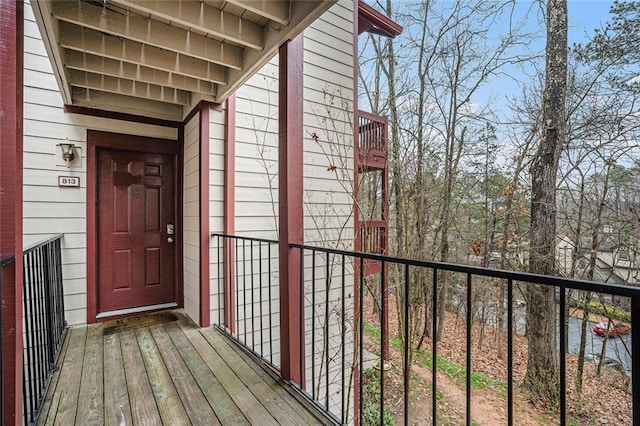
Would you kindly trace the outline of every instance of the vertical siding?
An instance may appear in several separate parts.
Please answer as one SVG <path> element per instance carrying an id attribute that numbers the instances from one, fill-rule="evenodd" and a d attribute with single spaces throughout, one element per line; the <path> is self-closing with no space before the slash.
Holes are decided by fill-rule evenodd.
<path id="1" fill-rule="evenodd" d="M 183 257 L 184 309 L 191 318 L 197 321 L 200 317 L 199 311 L 200 307 L 199 295 L 200 283 L 200 242 L 199 238 L 200 226 L 199 220 L 200 214 L 200 202 L 199 191 L 200 175 L 199 171 L 200 161 L 199 153 L 200 147 L 200 133 L 199 124 L 200 116 L 198 112 L 185 126 L 183 161 L 184 161 L 183 176 Z"/>
<path id="2" fill-rule="evenodd" d="M 88 129 L 134 134 L 175 140 L 177 136 L 175 129 L 79 115 L 64 113 L 62 99 L 31 8 L 28 2 L 25 6 L 24 76 L 24 247 L 54 233 L 63 233 L 62 252 L 66 316 L 70 325 L 86 324 L 87 307 L 86 258 L 86 134 Z M 81 149 L 81 166 L 68 169 L 56 153 L 56 146 L 66 138 Z M 61 188 L 57 186 L 57 179 L 60 175 L 80 177 L 81 188 Z"/>

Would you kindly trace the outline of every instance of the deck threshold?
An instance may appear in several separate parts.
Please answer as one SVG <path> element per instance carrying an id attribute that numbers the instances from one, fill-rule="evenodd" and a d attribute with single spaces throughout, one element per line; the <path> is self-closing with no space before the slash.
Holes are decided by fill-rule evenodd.
<path id="1" fill-rule="evenodd" d="M 174 302 L 169 303 L 152 305 L 117 310 L 102 312 L 96 315 L 96 319 L 100 319 L 109 318 L 117 316 L 134 314 L 160 310 L 165 309 L 177 308 L 178 304 Z"/>

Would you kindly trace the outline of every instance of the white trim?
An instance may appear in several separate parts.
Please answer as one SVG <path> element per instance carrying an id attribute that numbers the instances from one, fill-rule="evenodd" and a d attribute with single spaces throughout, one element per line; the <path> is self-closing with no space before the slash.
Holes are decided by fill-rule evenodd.
<path id="1" fill-rule="evenodd" d="M 108 317 L 115 316 L 137 313 L 155 310 L 173 308 L 178 306 L 176 302 L 168 303 L 153 305 L 130 308 L 103 312 L 96 315 L 96 319 L 100 319 Z"/>

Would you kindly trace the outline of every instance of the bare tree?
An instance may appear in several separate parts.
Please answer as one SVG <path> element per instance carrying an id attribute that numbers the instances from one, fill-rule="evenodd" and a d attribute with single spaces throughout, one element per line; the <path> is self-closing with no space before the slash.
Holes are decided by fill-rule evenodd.
<path id="1" fill-rule="evenodd" d="M 530 270 L 535 273 L 547 275 L 555 275 L 556 203 L 556 179 L 565 128 L 565 106 L 567 75 L 567 42 L 568 24 L 566 0 L 549 0 L 547 4 L 547 31 L 545 85 L 542 108 L 543 115 L 541 140 L 531 168 L 532 180 Z M 529 285 L 528 290 L 527 319 L 528 361 L 524 384 L 534 394 L 554 402 L 558 400 L 557 376 L 556 317 L 555 291 L 553 287 Z"/>

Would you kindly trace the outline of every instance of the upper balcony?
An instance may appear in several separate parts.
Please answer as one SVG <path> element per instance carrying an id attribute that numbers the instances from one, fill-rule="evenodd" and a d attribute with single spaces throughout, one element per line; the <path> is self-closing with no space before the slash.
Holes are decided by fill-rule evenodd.
<path id="1" fill-rule="evenodd" d="M 358 111 L 358 138 L 357 153 L 359 168 L 360 172 L 385 169 L 387 161 L 387 150 L 388 133 L 387 118 L 374 115 L 370 113 L 362 111 Z"/>

